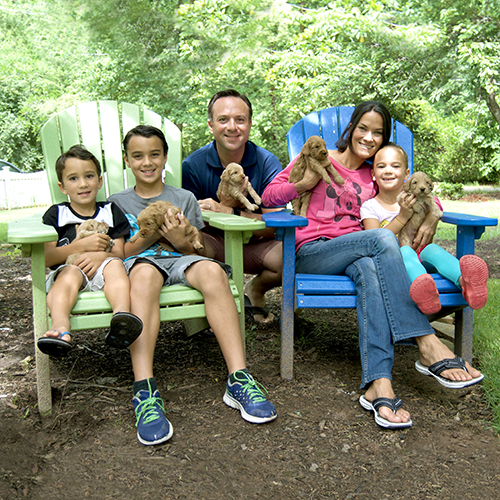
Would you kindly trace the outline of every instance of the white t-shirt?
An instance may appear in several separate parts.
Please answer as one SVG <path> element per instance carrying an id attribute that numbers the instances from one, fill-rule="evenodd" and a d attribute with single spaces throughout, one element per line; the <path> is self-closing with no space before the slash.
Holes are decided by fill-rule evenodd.
<path id="1" fill-rule="evenodd" d="M 399 214 L 399 210 L 397 211 L 390 211 L 386 209 L 374 198 L 372 198 L 363 203 L 360 209 L 360 218 L 362 222 L 364 218 L 365 219 L 377 219 L 380 223 L 381 228 L 386 226 Z"/>

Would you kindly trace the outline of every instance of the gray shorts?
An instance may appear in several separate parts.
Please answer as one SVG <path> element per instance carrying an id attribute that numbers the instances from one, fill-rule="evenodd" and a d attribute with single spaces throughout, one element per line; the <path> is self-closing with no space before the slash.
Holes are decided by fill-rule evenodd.
<path id="1" fill-rule="evenodd" d="M 164 278 L 164 286 L 179 284 L 187 286 L 190 286 L 185 276 L 185 270 L 194 263 L 204 260 L 208 260 L 218 263 L 226 273 L 228 277 L 231 275 L 231 267 L 224 263 L 205 257 L 196 255 L 166 256 L 152 255 L 154 256 L 131 257 L 123 263 L 128 274 L 135 263 L 146 262 L 154 266 L 160 271 Z"/>
<path id="2" fill-rule="evenodd" d="M 103 271 L 106 265 L 112 260 L 121 260 L 116 257 L 111 257 L 106 259 L 105 259 L 99 267 L 94 276 L 90 281 L 87 275 L 78 267 L 77 267 L 82 274 L 83 278 L 82 286 L 79 292 L 96 291 L 100 291 L 104 288 L 104 283 Z M 61 270 L 68 266 L 67 264 L 63 264 L 55 270 L 50 272 L 46 279 L 46 293 L 48 293 L 50 289 L 53 285 L 57 276 Z"/>

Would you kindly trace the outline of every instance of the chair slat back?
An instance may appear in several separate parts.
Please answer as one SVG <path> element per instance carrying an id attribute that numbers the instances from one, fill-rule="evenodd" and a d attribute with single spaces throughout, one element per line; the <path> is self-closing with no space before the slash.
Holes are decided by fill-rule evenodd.
<path id="1" fill-rule="evenodd" d="M 287 133 L 287 140 L 289 157 L 290 161 L 298 155 L 307 139 L 313 135 L 318 135 L 324 139 L 328 149 L 336 149 L 336 143 L 344 130 L 348 127 L 354 107 L 344 106 L 339 106 L 311 112 L 293 125 Z M 399 122 L 392 120 L 391 141 L 403 147 L 408 154 L 410 175 L 413 172 L 413 134 L 406 126 Z"/>
<path id="2" fill-rule="evenodd" d="M 175 124 L 151 110 L 141 108 L 137 105 L 112 101 L 93 101 L 72 106 L 58 113 L 47 121 L 41 131 L 42 150 L 53 203 L 60 203 L 68 199 L 59 189 L 55 166 L 57 158 L 75 144 L 82 144 L 98 158 L 103 168 L 104 189 L 99 190 L 98 200 L 104 200 L 110 195 L 134 185 L 134 177 L 123 161 L 122 142 L 124 135 L 132 128 L 140 124 L 153 125 L 162 130 L 166 137 L 169 147 L 165 176 L 165 183 L 180 188 L 182 183 L 181 162 L 181 132 Z"/>

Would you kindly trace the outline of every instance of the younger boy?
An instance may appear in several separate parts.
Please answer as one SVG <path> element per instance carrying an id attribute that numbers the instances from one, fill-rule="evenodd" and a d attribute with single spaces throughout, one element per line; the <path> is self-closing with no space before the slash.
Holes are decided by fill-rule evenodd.
<path id="1" fill-rule="evenodd" d="M 97 193 L 102 185 L 101 168 L 98 159 L 82 146 L 76 145 L 60 156 L 55 164 L 59 188 L 71 200 L 49 208 L 43 217 L 43 222 L 54 227 L 58 233 L 58 241 L 45 243 L 45 256 L 46 266 L 52 269 L 46 281 L 48 307 L 51 313 L 52 327 L 36 344 L 43 353 L 55 356 L 64 356 L 72 349 L 69 314 L 77 300 L 79 291 L 96 291 L 103 290 L 114 312 L 105 341 L 110 345 L 117 348 L 125 348 L 132 344 L 142 331 L 142 321 L 130 312 L 129 280 L 122 261 L 123 255 L 124 237 L 130 233 L 130 227 L 126 218 L 117 206 L 108 202 L 96 202 Z M 89 219 L 94 219 L 109 224 L 108 234 L 94 234 L 76 241 L 76 226 Z M 81 254 L 74 265 L 65 265 L 67 257 L 73 254 Z M 115 242 L 110 251 L 106 252 L 112 238 Z"/>
<path id="2" fill-rule="evenodd" d="M 465 255 L 459 260 L 438 245 L 431 243 L 422 249 L 419 255 L 409 246 L 401 247 L 404 262 L 412 283 L 409 293 L 423 314 L 435 314 L 441 309 L 438 292 L 434 281 L 428 272 L 437 272 L 460 288 L 470 307 L 476 310 L 485 306 L 488 295 L 487 285 L 488 271 L 486 263 L 476 255 Z M 378 185 L 378 194 L 363 204 L 360 211 L 362 221 L 365 229 L 384 227 L 397 234 L 413 214 L 412 207 L 416 200 L 413 194 L 406 193 L 398 204 L 397 198 L 409 176 L 407 153 L 402 148 L 392 142 L 377 152 L 373 161 L 372 172 L 373 179 Z"/>
<path id="3" fill-rule="evenodd" d="M 110 197 L 127 215 L 135 233 L 138 229 L 136 221 L 137 215 L 151 203 L 161 200 L 168 201 L 181 208 L 182 213 L 175 217 L 169 209 L 162 226 L 154 236 L 125 243 L 126 267 L 129 272 L 131 287 L 131 310 L 143 320 L 144 326 L 143 333 L 130 349 L 135 380 L 133 386 L 133 404 L 135 409 L 138 440 L 145 445 L 155 445 L 167 441 L 172 435 L 174 429 L 163 413 L 164 408 L 153 373 L 153 358 L 160 325 L 159 296 L 163 285 L 182 284 L 198 289 L 204 296 L 207 319 L 218 341 L 230 374 L 223 399 L 226 404 L 241 411 L 242 418 L 253 423 L 263 423 L 276 419 L 276 409 L 267 400 L 246 368 L 243 348 L 236 305 L 229 286 L 228 277 L 230 270 L 228 266 L 198 254 L 185 237 L 185 216 L 198 230 L 204 227 L 200 209 L 194 195 L 186 190 L 165 185 L 161 179 L 167 158 L 168 146 L 162 131 L 152 126 L 141 125 L 134 128 L 127 133 L 123 141 L 124 157 L 127 167 L 131 169 L 136 181 L 135 187 L 127 189 Z M 176 252 L 169 252 L 161 249 L 157 243 L 161 237 L 165 237 Z"/>

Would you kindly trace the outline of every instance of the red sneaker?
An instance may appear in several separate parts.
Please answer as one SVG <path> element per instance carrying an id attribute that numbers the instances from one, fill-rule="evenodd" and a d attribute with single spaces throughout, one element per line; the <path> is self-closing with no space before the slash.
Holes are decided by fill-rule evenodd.
<path id="1" fill-rule="evenodd" d="M 472 309 L 479 309 L 485 306 L 488 298 L 487 280 L 489 275 L 487 264 L 480 258 L 475 255 L 465 255 L 459 260 L 462 277 L 462 292 L 465 299 Z"/>
<path id="2" fill-rule="evenodd" d="M 423 274 L 414 280 L 410 288 L 410 296 L 423 314 L 435 314 L 442 308 L 439 300 L 439 293 L 436 287 L 435 283 L 430 274 Z"/>

